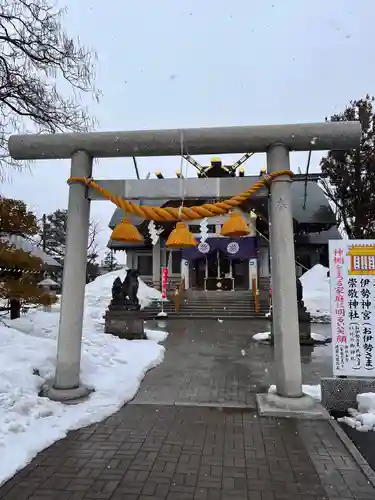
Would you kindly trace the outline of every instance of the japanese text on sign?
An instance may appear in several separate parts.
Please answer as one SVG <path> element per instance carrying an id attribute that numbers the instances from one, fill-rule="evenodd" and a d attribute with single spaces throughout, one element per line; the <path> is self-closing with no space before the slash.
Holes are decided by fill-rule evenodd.
<path id="1" fill-rule="evenodd" d="M 334 374 L 340 376 L 369 376 L 370 372 L 374 372 L 374 352 L 375 313 L 373 309 L 375 302 L 375 240 L 336 240 L 329 242 L 330 264 L 331 310 L 331 320 L 334 363 Z"/>

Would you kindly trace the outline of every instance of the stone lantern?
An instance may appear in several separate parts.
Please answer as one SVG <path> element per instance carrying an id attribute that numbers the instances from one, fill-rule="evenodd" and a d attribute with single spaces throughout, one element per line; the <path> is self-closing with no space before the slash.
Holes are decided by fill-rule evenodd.
<path id="1" fill-rule="evenodd" d="M 46 278 L 39 282 L 37 286 L 43 290 L 43 295 L 52 300 L 46 300 L 44 304 L 43 305 L 43 310 L 46 312 L 51 312 L 52 308 L 51 305 L 54 300 L 55 302 L 58 285 L 58 283 L 53 280 L 49 278 Z"/>
<path id="2" fill-rule="evenodd" d="M 316 343 L 311 336 L 311 317 L 305 306 L 303 299 L 303 287 L 302 283 L 299 278 L 296 279 L 297 301 L 298 315 L 299 331 L 299 335 L 300 345 L 313 345 Z M 272 324 L 271 343 L 273 344 L 274 339 L 273 322 L 273 312 L 271 308 L 269 318 Z"/>

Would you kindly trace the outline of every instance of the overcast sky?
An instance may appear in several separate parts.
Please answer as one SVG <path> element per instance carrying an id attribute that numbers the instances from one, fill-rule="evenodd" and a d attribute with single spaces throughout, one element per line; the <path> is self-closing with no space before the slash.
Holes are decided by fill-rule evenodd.
<path id="1" fill-rule="evenodd" d="M 100 104 L 91 104 L 90 111 L 98 118 L 100 130 L 119 130 L 317 122 L 343 109 L 349 100 L 362 97 L 366 93 L 375 94 L 375 70 L 372 47 L 375 0 L 136 0 L 108 0 L 104 2 L 93 0 L 59 0 L 69 8 L 64 22 L 70 34 L 80 36 L 81 42 L 97 51 L 97 85 L 104 92 Z M 13 173 L 11 182 L 2 185 L 2 195 L 25 200 L 38 215 L 67 207 L 69 164 L 61 160 L 35 163 L 30 173 Z M 135 178 L 131 159 L 101 160 L 94 168 L 95 178 Z M 142 177 L 159 169 L 167 176 L 173 176 L 181 163 L 179 158 L 141 158 L 139 165 Z M 114 208 L 109 202 L 94 202 L 91 215 L 101 224 L 100 245 L 104 251 L 109 235 L 107 225 Z M 246 174 L 256 174 L 265 161 L 264 155 L 258 155 L 246 163 Z M 306 170 L 307 153 L 292 154 L 292 168 Z M 315 153 L 311 169 L 317 171 L 320 155 Z M 230 156 L 227 161 L 235 161 L 238 156 Z M 197 158 L 202 164 L 210 158 Z M 193 167 L 189 167 L 188 175 L 193 175 Z"/>

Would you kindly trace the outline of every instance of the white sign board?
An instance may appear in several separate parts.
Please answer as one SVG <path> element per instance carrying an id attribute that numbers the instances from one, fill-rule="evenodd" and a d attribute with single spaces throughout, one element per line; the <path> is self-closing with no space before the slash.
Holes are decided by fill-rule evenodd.
<path id="1" fill-rule="evenodd" d="M 256 290 L 258 287 L 258 270 L 257 259 L 249 259 L 249 289 L 251 292 L 253 285 L 253 280 L 255 280 L 255 284 Z"/>
<path id="2" fill-rule="evenodd" d="M 329 242 L 331 305 L 331 319 L 333 354 L 333 371 L 335 376 L 341 376 L 374 377 L 375 371 L 375 240 L 335 240 Z"/>

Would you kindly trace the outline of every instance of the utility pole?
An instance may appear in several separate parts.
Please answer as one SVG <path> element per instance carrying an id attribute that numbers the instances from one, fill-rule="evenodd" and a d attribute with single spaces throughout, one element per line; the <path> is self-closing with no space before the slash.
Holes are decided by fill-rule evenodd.
<path id="1" fill-rule="evenodd" d="M 45 253 L 46 250 L 46 236 L 47 238 L 46 231 L 46 214 L 43 214 L 42 219 L 42 248 Z"/>

